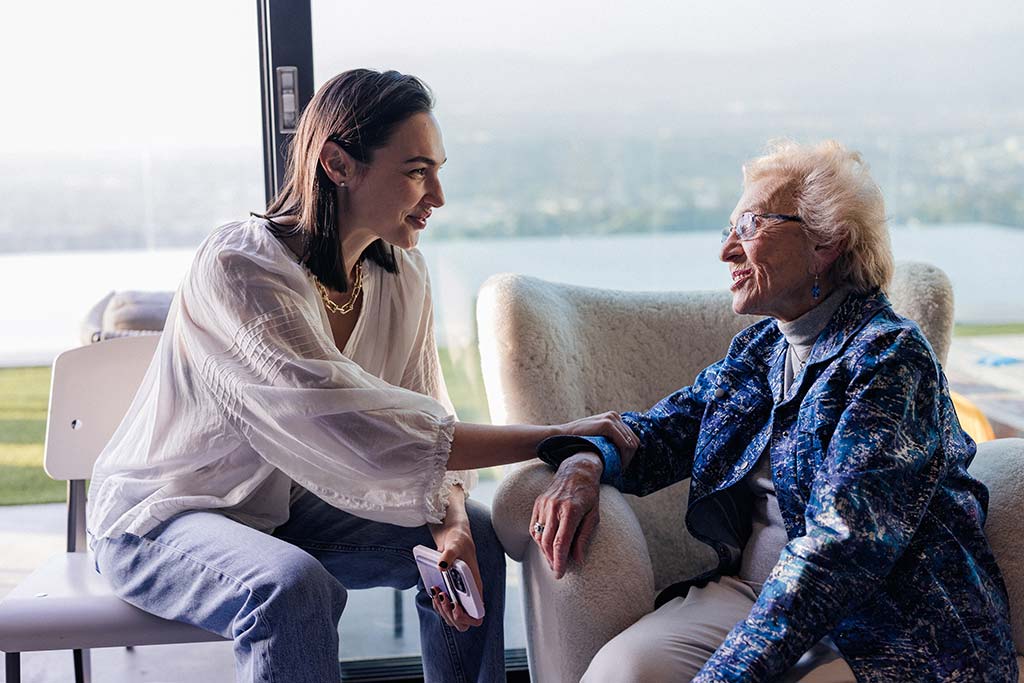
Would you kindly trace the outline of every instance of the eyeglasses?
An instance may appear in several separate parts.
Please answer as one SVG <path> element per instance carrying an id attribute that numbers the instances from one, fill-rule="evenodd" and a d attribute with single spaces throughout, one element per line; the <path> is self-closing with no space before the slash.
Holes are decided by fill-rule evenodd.
<path id="1" fill-rule="evenodd" d="M 802 218 L 796 215 L 776 214 L 771 213 L 763 214 L 758 214 L 748 211 L 740 215 L 735 226 L 728 226 L 722 230 L 722 243 L 726 242 L 731 232 L 735 231 L 737 238 L 741 241 L 752 240 L 756 235 L 758 230 L 763 227 L 762 218 L 776 222 L 804 222 Z"/>

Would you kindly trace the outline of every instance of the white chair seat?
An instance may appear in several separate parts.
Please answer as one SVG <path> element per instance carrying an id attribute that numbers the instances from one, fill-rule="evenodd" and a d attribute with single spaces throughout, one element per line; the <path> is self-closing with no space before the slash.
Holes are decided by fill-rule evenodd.
<path id="1" fill-rule="evenodd" d="M 0 651 L 9 652 L 73 649 L 212 641 L 223 640 L 218 635 L 192 626 L 159 618 L 135 608 L 114 595 L 106 580 L 96 572 L 92 553 L 57 554 L 23 581 L 0 603 Z"/>

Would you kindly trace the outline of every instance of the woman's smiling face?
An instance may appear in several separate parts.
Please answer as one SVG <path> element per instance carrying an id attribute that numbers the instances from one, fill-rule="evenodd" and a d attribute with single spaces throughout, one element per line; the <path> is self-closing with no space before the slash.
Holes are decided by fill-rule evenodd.
<path id="1" fill-rule="evenodd" d="M 374 151 L 371 163 L 348 181 L 343 229 L 364 231 L 392 245 L 403 248 L 414 248 L 433 210 L 446 203 L 438 173 L 446 158 L 440 127 L 431 113 L 416 113 L 398 125 L 385 146 Z"/>
<path id="2" fill-rule="evenodd" d="M 735 231 L 731 231 L 723 244 L 720 257 L 729 266 L 732 276 L 733 311 L 740 314 L 768 315 L 783 321 L 794 320 L 815 306 L 819 301 L 812 296 L 815 273 L 821 274 L 822 297 L 828 292 L 823 263 L 812 242 L 798 222 L 767 218 L 755 218 L 756 231 L 750 239 L 740 240 Z M 797 209 L 792 190 L 785 187 L 783 182 L 775 178 L 765 178 L 747 186 L 730 218 L 730 224 L 734 226 L 742 213 L 797 215 Z"/>

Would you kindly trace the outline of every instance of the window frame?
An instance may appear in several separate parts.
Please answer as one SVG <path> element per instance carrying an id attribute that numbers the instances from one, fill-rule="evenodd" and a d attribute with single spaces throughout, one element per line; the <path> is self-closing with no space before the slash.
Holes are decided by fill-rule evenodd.
<path id="1" fill-rule="evenodd" d="M 293 134 L 282 132 L 277 124 L 282 115 L 277 91 L 278 85 L 276 76 L 278 67 L 296 67 L 297 73 L 298 111 L 302 111 L 311 99 L 314 91 L 311 6 L 310 0 L 257 0 L 260 81 L 263 139 L 264 177 L 266 200 L 268 204 L 284 183 L 287 149 Z"/>

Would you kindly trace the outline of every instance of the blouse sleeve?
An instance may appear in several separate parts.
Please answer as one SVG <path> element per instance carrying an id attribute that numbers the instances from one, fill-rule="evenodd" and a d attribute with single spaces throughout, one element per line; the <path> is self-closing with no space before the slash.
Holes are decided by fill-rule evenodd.
<path id="1" fill-rule="evenodd" d="M 446 467 L 454 431 L 454 417 L 447 407 L 432 397 L 390 384 L 369 373 L 341 354 L 323 327 L 320 311 L 302 293 L 302 275 L 290 264 L 283 265 L 264 255 L 216 245 L 202 249 L 182 287 L 180 333 L 175 341 L 197 383 L 204 385 L 211 409 L 223 415 L 262 458 L 335 507 L 372 520 L 408 526 L 441 521 L 447 508 Z"/>
<path id="2" fill-rule="evenodd" d="M 455 409 L 450 399 L 441 367 L 436 341 L 431 286 L 425 260 L 419 250 L 411 250 L 408 254 L 423 274 L 425 285 L 418 325 L 411 355 L 403 376 L 402 386 L 433 398 L 454 415 Z M 466 493 L 477 484 L 478 478 L 476 470 L 447 471 L 444 481 L 442 495 L 445 499 L 453 486 L 460 485 Z"/>

